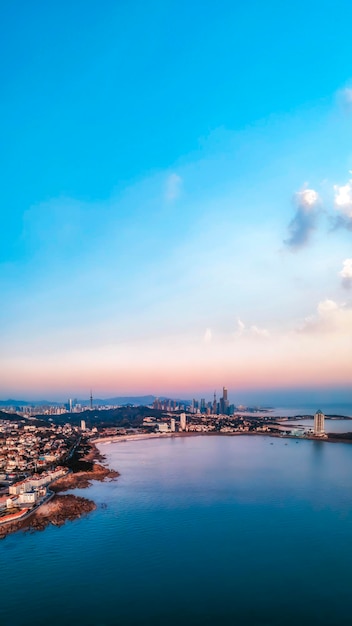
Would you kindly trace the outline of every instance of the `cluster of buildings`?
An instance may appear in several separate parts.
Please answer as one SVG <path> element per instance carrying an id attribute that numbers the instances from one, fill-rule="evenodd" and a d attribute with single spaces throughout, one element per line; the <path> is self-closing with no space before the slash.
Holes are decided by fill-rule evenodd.
<path id="1" fill-rule="evenodd" d="M 68 413 L 80 413 L 93 408 L 93 398 L 91 393 L 89 402 L 84 404 L 80 403 L 77 399 L 68 399 L 67 403 L 59 403 L 55 402 L 51 404 L 47 402 L 40 404 L 36 403 L 32 404 L 27 403 L 23 405 L 20 403 L 16 403 L 11 401 L 7 404 L 2 406 L 2 409 L 7 412 L 22 416 L 27 418 L 39 415 L 44 416 L 59 416 Z"/>
<path id="2" fill-rule="evenodd" d="M 30 418 L 25 420 L 21 417 L 9 416 L 9 419 L 0 419 L 0 525 L 19 519 L 26 515 L 36 507 L 51 498 L 53 494 L 48 488 L 51 483 L 67 473 L 68 469 L 62 466 L 72 454 L 81 439 L 82 431 L 86 430 L 86 423 L 81 420 L 81 428 L 68 424 L 58 425 L 48 422 L 47 424 Z"/>
<path id="3" fill-rule="evenodd" d="M 36 472 L 37 470 L 53 464 L 57 464 L 67 455 L 77 439 L 77 429 L 68 424 L 61 426 L 51 424 L 40 426 L 25 424 L 11 420 L 0 420 L 0 481 L 15 477 L 19 474 Z"/>
<path id="4" fill-rule="evenodd" d="M 224 433 L 264 433 L 280 435 L 326 437 L 324 427 L 324 414 L 318 410 L 314 418 L 314 428 L 303 426 L 298 427 L 288 423 L 284 426 L 278 417 L 272 414 L 269 409 L 249 408 L 242 406 L 235 407 L 229 403 L 227 390 L 224 386 L 222 394 L 218 402 L 215 393 L 213 401 L 206 404 L 203 399 L 198 403 L 195 399 L 182 410 L 176 400 L 159 401 L 157 398 L 149 408 L 162 412 L 164 415 L 152 415 L 144 417 L 141 424 L 133 427 L 119 426 L 99 427 L 99 436 L 110 437 L 150 433 L 200 432 L 207 433 L 215 432 Z M 97 428 L 92 428 L 89 432 L 93 435 L 97 434 Z M 85 431 L 85 422 L 81 420 L 81 430 Z"/>
<path id="5" fill-rule="evenodd" d="M 284 426 L 278 420 L 278 418 L 267 413 L 261 414 L 252 413 L 251 415 L 238 413 L 229 416 L 226 412 L 220 413 L 208 413 L 204 414 L 199 412 L 195 413 L 191 411 L 181 413 L 176 417 L 171 413 L 160 418 L 150 417 L 144 418 L 142 428 L 146 431 L 150 431 L 162 433 L 175 432 L 201 432 L 238 433 L 255 432 L 281 435 L 326 437 L 324 424 L 325 416 L 319 409 L 314 416 L 314 428 L 304 427 L 297 428 L 288 424 Z M 225 402 L 224 407 L 226 411 L 227 398 L 224 392 L 221 400 Z"/>
<path id="6" fill-rule="evenodd" d="M 145 417 L 143 420 L 143 428 L 148 430 L 151 429 L 158 432 L 163 433 L 171 432 L 171 433 L 184 431 L 188 430 L 187 425 L 187 418 L 186 413 L 182 412 L 178 417 L 178 420 L 174 417 L 166 417 L 161 419 L 157 419 L 154 417 Z"/>
<path id="7" fill-rule="evenodd" d="M 15 521 L 19 518 L 24 516 L 32 509 L 48 500 L 53 494 L 48 490 L 48 486 L 53 482 L 67 473 L 68 469 L 59 466 L 52 470 L 33 475 L 18 482 L 13 483 L 8 487 L 8 492 L 0 496 L 0 525 L 11 521 Z"/>
<path id="8" fill-rule="evenodd" d="M 193 398 L 191 402 L 187 403 L 176 400 L 166 399 L 161 400 L 157 397 L 151 406 L 154 409 L 170 412 L 175 411 L 185 411 L 192 414 L 213 415 L 233 415 L 236 409 L 235 405 L 229 403 L 228 396 L 228 391 L 226 387 L 223 387 L 222 395 L 218 401 L 215 390 L 213 400 L 206 402 L 205 398 L 200 399 L 200 401 Z"/>
<path id="9" fill-rule="evenodd" d="M 211 415 L 233 415 L 235 411 L 241 408 L 229 403 L 227 387 L 223 387 L 222 395 L 218 400 L 215 390 L 212 400 L 208 401 L 204 398 L 198 400 L 194 398 L 190 401 L 185 401 L 167 398 L 156 398 L 150 406 L 151 409 L 169 412 L 179 412 L 183 411 L 194 414 Z M 93 402 L 93 397 L 91 391 L 89 400 L 84 402 L 76 399 L 69 398 L 67 402 L 62 404 L 54 403 L 51 405 L 47 403 L 40 405 L 9 405 L 3 408 L 8 412 L 18 414 L 25 417 L 29 417 L 37 415 L 54 416 L 62 415 L 66 413 L 79 413 L 93 409 L 102 410 L 118 408 L 121 405 L 111 404 L 98 405 L 97 402 Z"/>

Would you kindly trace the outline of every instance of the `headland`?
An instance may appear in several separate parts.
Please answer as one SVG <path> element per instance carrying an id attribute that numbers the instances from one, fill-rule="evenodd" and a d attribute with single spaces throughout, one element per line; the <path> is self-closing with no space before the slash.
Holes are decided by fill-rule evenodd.
<path id="1" fill-rule="evenodd" d="M 61 526 L 68 521 L 73 521 L 87 514 L 96 509 L 96 505 L 92 500 L 70 493 L 62 496 L 63 492 L 75 489 L 86 489 L 95 481 L 115 480 L 119 476 L 118 472 L 103 465 L 104 458 L 94 444 L 85 442 L 80 449 L 79 445 L 68 462 L 69 467 L 66 468 L 62 475 L 52 481 L 43 500 L 33 507 L 28 509 L 18 509 L 0 519 L 0 540 L 10 534 L 19 531 L 28 531 L 32 532 L 44 530 L 48 525 Z"/>

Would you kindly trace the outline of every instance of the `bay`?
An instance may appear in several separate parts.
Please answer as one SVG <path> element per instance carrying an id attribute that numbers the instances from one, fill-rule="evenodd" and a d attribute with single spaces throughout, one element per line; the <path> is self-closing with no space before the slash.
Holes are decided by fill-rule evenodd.
<path id="1" fill-rule="evenodd" d="M 118 480 L 74 492 L 96 500 L 98 509 L 88 516 L 59 528 L 51 527 L 40 533 L 17 533 L 0 542 L 1 589 L 0 594 L 0 623 L 5 626 L 64 625 L 120 626 L 175 624 L 216 624 L 249 626 L 312 623 L 324 626 L 350 624 L 352 608 L 351 585 L 352 547 L 352 446 L 347 444 L 242 436 L 201 436 L 135 441 L 100 446 L 110 466 L 122 472 Z"/>

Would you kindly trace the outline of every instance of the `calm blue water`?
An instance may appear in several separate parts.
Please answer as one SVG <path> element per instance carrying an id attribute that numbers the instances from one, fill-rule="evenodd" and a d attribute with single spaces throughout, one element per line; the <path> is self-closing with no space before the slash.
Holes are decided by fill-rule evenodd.
<path id="1" fill-rule="evenodd" d="M 255 436 L 206 436 L 120 443 L 102 447 L 111 465 L 122 472 L 117 482 L 95 485 L 90 489 L 75 492 L 94 498 L 99 508 L 87 517 L 59 528 L 50 527 L 42 533 L 13 535 L 0 543 L 0 622 L 1 626 L 64 625 L 106 626 L 163 625 L 202 625 L 275 626 L 305 624 L 328 626 L 350 625 L 352 612 L 351 574 L 352 562 L 352 445 L 307 441 L 284 440 Z"/>

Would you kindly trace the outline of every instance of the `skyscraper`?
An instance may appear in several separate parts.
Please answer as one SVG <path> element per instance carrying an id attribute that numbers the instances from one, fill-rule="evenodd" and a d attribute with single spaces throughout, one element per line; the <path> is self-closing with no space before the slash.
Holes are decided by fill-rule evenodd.
<path id="1" fill-rule="evenodd" d="M 324 421 L 325 417 L 321 410 L 319 410 L 315 413 L 314 420 L 314 435 L 317 436 L 322 436 L 325 434 Z"/>
<path id="2" fill-rule="evenodd" d="M 186 415 L 185 413 L 181 413 L 180 416 L 180 427 L 181 431 L 185 431 L 186 429 Z"/>
<path id="3" fill-rule="evenodd" d="M 217 414 L 217 406 L 216 395 L 216 391 L 214 391 L 213 409 L 213 413 L 214 415 Z"/>
<path id="4" fill-rule="evenodd" d="M 229 402 L 228 399 L 228 393 L 227 388 L 223 387 L 223 395 L 221 399 L 220 400 L 220 412 L 225 415 L 228 413 Z"/>

